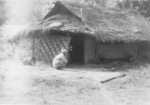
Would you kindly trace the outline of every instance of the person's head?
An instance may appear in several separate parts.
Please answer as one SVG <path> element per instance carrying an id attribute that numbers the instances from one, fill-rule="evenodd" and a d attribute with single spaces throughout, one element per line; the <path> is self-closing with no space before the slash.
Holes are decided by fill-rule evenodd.
<path id="1" fill-rule="evenodd" d="M 61 52 L 62 53 L 65 55 L 67 55 L 67 50 L 66 49 L 62 49 Z"/>

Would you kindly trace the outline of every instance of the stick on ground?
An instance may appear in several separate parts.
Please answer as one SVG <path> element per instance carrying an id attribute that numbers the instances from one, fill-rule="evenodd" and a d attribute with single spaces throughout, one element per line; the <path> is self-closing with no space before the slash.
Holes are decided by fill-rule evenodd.
<path id="1" fill-rule="evenodd" d="M 123 74 L 121 74 L 121 75 L 114 77 L 101 81 L 99 82 L 101 83 L 105 83 L 110 81 L 114 79 L 121 78 L 127 75 Z"/>

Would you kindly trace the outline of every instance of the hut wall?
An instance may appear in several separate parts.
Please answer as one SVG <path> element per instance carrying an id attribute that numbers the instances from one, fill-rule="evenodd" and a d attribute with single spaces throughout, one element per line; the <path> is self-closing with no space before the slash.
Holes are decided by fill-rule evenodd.
<path id="1" fill-rule="evenodd" d="M 41 37 L 35 38 L 35 42 L 34 39 L 30 37 L 26 38 L 22 38 L 18 43 L 15 48 L 15 58 L 20 60 L 24 58 L 31 57 L 33 56 L 33 49 L 35 49 L 34 52 L 34 56 L 37 60 L 41 61 L 45 61 L 47 63 L 51 63 L 54 57 L 61 52 L 61 49 L 64 48 L 68 49 L 70 41 L 70 37 L 66 36 L 54 35 L 44 35 Z"/>
<path id="2" fill-rule="evenodd" d="M 105 59 L 121 59 L 126 57 L 128 53 L 123 43 L 101 43 L 99 42 L 97 46 L 97 57 L 100 59 L 104 58 Z"/>
<path id="3" fill-rule="evenodd" d="M 42 37 L 38 38 L 37 37 L 35 41 L 36 45 L 35 52 L 35 56 L 38 60 L 45 61 L 47 63 L 51 63 L 53 59 L 56 55 L 60 53 L 62 48 L 68 49 L 70 41 L 70 37 L 66 36 L 54 35 L 43 35 Z"/>
<path id="4" fill-rule="evenodd" d="M 32 48 L 33 46 L 33 39 L 31 38 L 23 38 L 20 40 L 19 41 L 15 47 L 15 58 L 19 60 L 20 60 L 27 57 L 32 57 L 33 52 Z"/>
<path id="5" fill-rule="evenodd" d="M 128 43 L 98 43 L 97 48 L 97 56 L 100 60 L 102 58 L 109 59 L 129 59 L 127 58 L 140 59 L 144 57 L 149 58 L 150 58 L 150 42 L 132 42 Z"/>
<path id="6" fill-rule="evenodd" d="M 142 58 L 147 57 L 145 58 L 150 58 L 150 42 L 147 42 L 142 41 L 138 42 L 133 42 L 125 44 L 127 50 L 130 54 L 131 55 L 132 55 L 134 59 L 139 59 L 140 60 Z"/>
<path id="7" fill-rule="evenodd" d="M 141 56 L 144 57 L 150 58 L 150 42 L 142 42 L 144 43 L 140 43 L 142 44 L 141 49 Z"/>
<path id="8" fill-rule="evenodd" d="M 91 63 L 89 61 L 93 59 L 95 59 L 96 53 L 96 39 L 90 36 L 85 36 L 85 40 L 84 51 L 84 64 L 86 64 Z"/>

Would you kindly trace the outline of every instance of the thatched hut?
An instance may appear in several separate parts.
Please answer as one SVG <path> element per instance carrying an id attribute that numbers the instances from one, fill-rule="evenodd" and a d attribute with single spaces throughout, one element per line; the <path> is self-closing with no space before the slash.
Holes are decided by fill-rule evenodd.
<path id="1" fill-rule="evenodd" d="M 69 56 L 70 62 L 85 64 L 94 59 L 124 59 L 133 57 L 135 58 L 139 57 L 146 56 L 150 57 L 150 50 L 147 48 L 150 48 L 149 44 L 150 36 L 150 26 L 148 21 L 134 10 L 120 10 L 116 8 L 110 8 L 96 7 L 91 5 L 75 3 L 76 2 L 63 2 L 57 1 L 54 6 L 51 10 L 44 18 L 44 19 L 18 33 L 16 36 L 11 39 L 12 41 L 21 40 L 25 40 L 25 38 L 31 38 L 33 43 L 33 47 L 31 47 L 34 52 L 34 56 L 37 58 L 41 58 L 47 62 L 51 62 L 54 56 L 60 52 L 61 48 L 67 48 L 69 51 Z"/>

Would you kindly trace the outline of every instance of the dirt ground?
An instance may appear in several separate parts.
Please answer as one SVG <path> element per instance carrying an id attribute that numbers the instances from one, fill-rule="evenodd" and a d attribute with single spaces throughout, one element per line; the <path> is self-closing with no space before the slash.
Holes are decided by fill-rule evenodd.
<path id="1" fill-rule="evenodd" d="M 18 62 L 14 61 L 7 60 L 0 62 L 0 105 L 6 105 L 4 104 L 15 105 L 24 105 L 22 104 L 29 105 L 150 105 L 150 70 L 149 72 L 150 67 L 148 64 L 144 66 L 139 67 L 126 70 L 109 71 L 101 66 L 102 67 L 96 67 L 88 66 L 84 67 L 78 66 L 73 66 L 64 70 L 56 70 L 47 65 L 37 66 L 36 67 L 30 66 L 25 66 Z M 100 81 L 116 76 L 121 74 L 126 74 L 126 77 L 116 79 L 105 83 L 100 83 Z"/>

